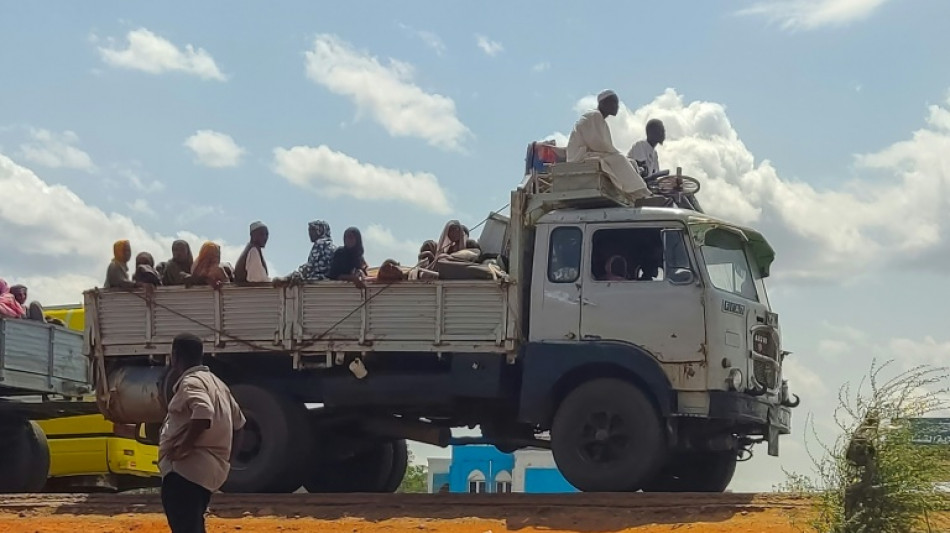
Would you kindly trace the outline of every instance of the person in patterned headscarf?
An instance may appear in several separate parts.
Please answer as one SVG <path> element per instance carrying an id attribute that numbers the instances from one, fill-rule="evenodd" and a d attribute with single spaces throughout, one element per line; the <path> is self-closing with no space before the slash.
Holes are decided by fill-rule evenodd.
<path id="1" fill-rule="evenodd" d="M 332 239 L 330 225 L 324 220 L 315 220 L 308 224 L 310 240 L 313 244 L 306 263 L 302 265 L 297 271 L 304 281 L 318 281 L 327 280 L 335 248 Z"/>

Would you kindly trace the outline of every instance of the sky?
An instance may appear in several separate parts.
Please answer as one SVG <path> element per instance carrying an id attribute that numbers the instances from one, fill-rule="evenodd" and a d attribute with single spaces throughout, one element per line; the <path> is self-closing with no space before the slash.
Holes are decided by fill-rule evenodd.
<path id="1" fill-rule="evenodd" d="M 950 4 L 942 0 L 736 0 L 732 2 L 602 2 L 587 12 L 563 1 L 487 2 L 463 13 L 436 2 L 333 4 L 295 0 L 274 7 L 252 2 L 148 3 L 3 2 L 0 15 L 0 278 L 29 285 L 33 297 L 47 304 L 79 303 L 82 290 L 102 284 L 113 240 L 129 238 L 133 248 L 167 260 L 173 238 L 187 238 L 195 248 L 208 238 L 224 244 L 224 259 L 235 261 L 253 220 L 263 220 L 272 232 L 265 254 L 273 274 L 288 274 L 305 261 L 309 248 L 307 221 L 327 219 L 338 241 L 349 225 L 362 229 L 369 261 L 411 261 L 423 240 L 437 238 L 445 221 L 455 218 L 473 226 L 507 202 L 509 192 L 522 178 L 525 146 L 533 140 L 565 137 L 599 91 L 613 88 L 623 101 L 620 114 L 608 120 L 616 147 L 626 152 L 651 117 L 664 120 L 669 136 L 659 152 L 661 167 L 679 168 L 702 181 L 701 201 L 708 212 L 762 230 L 778 253 L 769 283 L 771 303 L 782 319 L 784 348 L 792 351 L 784 373 L 802 400 L 777 460 L 758 447 L 752 463 L 740 465 L 732 490 L 771 490 L 790 471 L 807 472 L 815 437 L 803 430 L 810 413 L 820 437 L 835 437 L 830 414 L 841 385 L 857 382 L 874 361 L 895 360 L 895 370 L 922 363 L 944 364 L 950 354 L 950 335 L 941 301 L 950 295 L 950 219 L 947 192 L 950 185 L 950 47 Z M 444 456 L 448 451 L 417 445 L 415 457 Z"/>

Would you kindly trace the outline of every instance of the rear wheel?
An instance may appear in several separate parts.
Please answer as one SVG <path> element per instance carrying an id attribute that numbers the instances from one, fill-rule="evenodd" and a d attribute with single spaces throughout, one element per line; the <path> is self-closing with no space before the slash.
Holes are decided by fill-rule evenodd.
<path id="1" fill-rule="evenodd" d="M 618 492 L 639 490 L 644 482 L 652 478 L 664 458 L 666 445 L 660 418 L 653 405 L 640 389 L 625 381 L 609 378 L 602 378 L 583 383 L 566 396 L 558 408 L 551 431 L 552 449 L 557 466 L 569 482 L 581 491 L 598 492 Z"/>
<path id="2" fill-rule="evenodd" d="M 382 492 L 390 493 L 396 492 L 404 480 L 408 467 L 408 450 L 406 441 L 403 439 L 392 441 L 393 452 L 394 456 L 388 480 L 384 485 Z"/>
<path id="3" fill-rule="evenodd" d="M 48 442 L 41 428 L 34 422 L 24 419 L 0 421 L 0 493 L 25 492 L 40 492 L 46 484 L 49 472 L 50 462 Z"/>
<path id="4" fill-rule="evenodd" d="M 292 401 L 284 395 L 253 385 L 240 384 L 230 388 L 245 417 L 246 422 L 229 476 L 222 488 L 223 492 L 292 492 L 301 486 L 305 475 L 309 468 L 306 460 L 311 456 L 312 439 L 305 407 Z"/>
<path id="5" fill-rule="evenodd" d="M 377 493 L 394 492 L 402 482 L 408 466 L 408 451 L 404 440 L 373 442 L 368 448 L 359 451 L 345 458 L 333 461 L 322 462 L 316 465 L 304 486 L 310 493 Z"/>
<path id="6" fill-rule="evenodd" d="M 653 480 L 644 487 L 644 491 L 657 492 L 708 492 L 712 493 L 725 491 L 732 479 L 736 469 L 738 457 L 735 450 L 722 451 L 687 452 L 674 455 L 667 464 L 657 475 Z"/>

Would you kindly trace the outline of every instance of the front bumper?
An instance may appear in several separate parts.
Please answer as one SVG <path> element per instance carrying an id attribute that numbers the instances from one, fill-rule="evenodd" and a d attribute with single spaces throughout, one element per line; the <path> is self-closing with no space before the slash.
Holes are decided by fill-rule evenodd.
<path id="1" fill-rule="evenodd" d="M 709 417 L 714 419 L 727 420 L 741 426 L 751 426 L 760 430 L 768 443 L 768 454 L 774 456 L 778 456 L 778 442 L 779 436 L 789 434 L 791 430 L 791 408 L 780 404 L 777 399 L 766 396 L 752 396 L 741 392 L 709 391 Z"/>

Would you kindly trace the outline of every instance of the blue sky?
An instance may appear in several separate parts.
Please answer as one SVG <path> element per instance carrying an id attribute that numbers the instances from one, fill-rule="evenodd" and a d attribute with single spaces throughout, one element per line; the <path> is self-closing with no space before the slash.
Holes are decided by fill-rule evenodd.
<path id="1" fill-rule="evenodd" d="M 766 490 L 783 479 L 781 468 L 805 469 L 801 427 L 805 413 L 818 411 L 819 428 L 828 434 L 827 406 L 840 384 L 857 378 L 874 357 L 941 364 L 950 353 L 942 301 L 948 294 L 947 187 L 950 183 L 950 41 L 945 30 L 950 4 L 939 0 L 826 0 L 736 1 L 603 2 L 588 11 L 560 2 L 485 3 L 478 9 L 447 8 L 445 3 L 364 2 L 359 7 L 297 1 L 274 7 L 252 2 L 142 3 L 9 2 L 0 8 L 0 185 L 5 201 L 0 204 L 0 277 L 30 284 L 36 297 L 48 303 L 78 302 L 81 290 L 101 282 L 112 240 L 125 237 L 164 260 L 172 238 L 218 239 L 233 262 L 251 221 L 261 218 L 272 228 L 266 255 L 276 274 L 288 273 L 307 258 L 306 222 L 318 218 L 329 220 L 338 239 L 350 224 L 363 228 L 370 258 L 411 260 L 421 240 L 437 237 L 447 218 L 473 224 L 506 202 L 509 189 L 520 181 L 526 143 L 568 131 L 593 94 L 607 87 L 619 92 L 625 108 L 610 122 L 617 147 L 625 151 L 654 115 L 666 121 L 670 139 L 659 151 L 662 166 L 679 166 L 704 181 L 703 204 L 716 214 L 763 229 L 778 251 L 771 287 L 773 304 L 783 319 L 786 347 L 794 352 L 787 373 L 804 398 L 782 459 L 758 458 L 738 471 L 736 490 Z"/>

